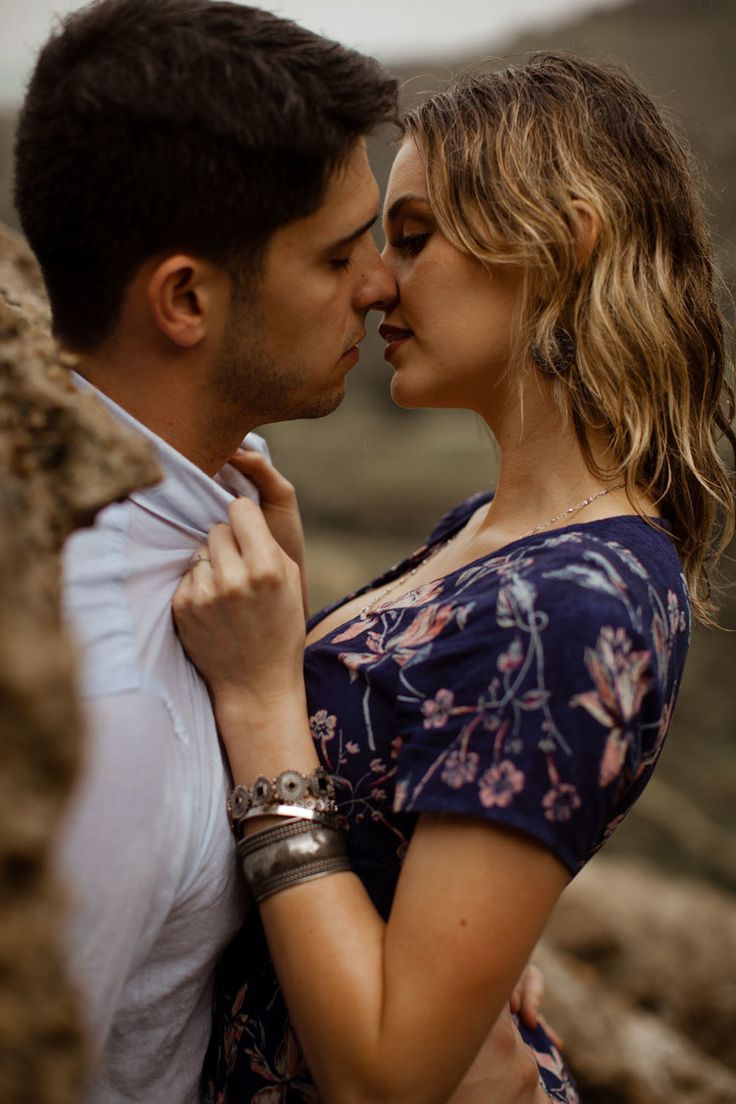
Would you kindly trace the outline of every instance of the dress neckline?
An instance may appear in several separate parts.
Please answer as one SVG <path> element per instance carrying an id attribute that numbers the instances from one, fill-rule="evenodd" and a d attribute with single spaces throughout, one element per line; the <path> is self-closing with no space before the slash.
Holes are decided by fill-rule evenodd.
<path id="1" fill-rule="evenodd" d="M 468 502 L 469 512 L 465 512 L 451 524 L 445 527 L 440 523 L 433 532 L 432 539 L 412 552 L 409 556 L 388 568 L 384 573 L 319 611 L 308 619 L 307 626 L 308 633 L 338 609 L 358 597 L 399 577 L 401 573 L 411 568 L 419 557 L 423 557 L 440 542 L 446 541 L 461 531 L 479 507 L 492 499 L 493 495 L 489 493 L 484 495 L 474 495 Z M 485 553 L 451 571 L 430 580 L 421 586 L 430 587 L 437 583 L 444 582 L 487 561 L 507 556 L 510 549 L 528 542 L 544 540 L 552 536 L 602 525 L 632 521 L 645 525 L 654 531 L 669 535 L 671 528 L 669 521 L 662 517 L 643 518 L 637 514 L 617 514 L 608 517 L 570 524 L 550 530 L 546 533 L 527 534 L 513 540 L 491 552 Z M 361 615 L 358 611 L 306 645 L 305 651 L 320 644 L 337 633 L 343 631 Z M 409 587 L 405 593 L 397 595 L 397 599 L 404 597 L 416 588 Z M 386 612 L 399 607 L 388 605 L 381 612 Z"/>

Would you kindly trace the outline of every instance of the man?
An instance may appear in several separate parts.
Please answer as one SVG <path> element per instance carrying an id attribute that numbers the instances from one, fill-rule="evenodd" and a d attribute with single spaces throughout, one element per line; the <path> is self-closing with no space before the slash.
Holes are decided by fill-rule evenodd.
<path id="1" fill-rule="evenodd" d="M 88 716 L 89 758 L 71 817 L 60 835 L 61 862 L 74 894 L 70 958 L 82 995 L 97 1066 L 88 1097 L 95 1102 L 165 1104 L 194 1101 L 209 1032 L 212 979 L 216 958 L 242 921 L 244 907 L 225 807 L 228 784 L 206 688 L 179 648 L 170 613 L 171 596 L 194 551 L 244 486 L 227 462 L 249 430 L 273 420 L 326 414 L 340 402 L 369 310 L 390 301 L 395 291 L 370 235 L 379 197 L 362 136 L 396 111 L 396 84 L 372 61 L 259 9 L 205 0 L 103 0 L 67 18 L 42 51 L 21 113 L 17 141 L 16 198 L 23 228 L 42 266 L 58 340 L 79 356 L 79 383 L 96 387 L 109 410 L 154 442 L 165 479 L 102 513 L 94 527 L 69 541 L 65 569 L 66 607 L 81 650 L 81 688 Z"/>

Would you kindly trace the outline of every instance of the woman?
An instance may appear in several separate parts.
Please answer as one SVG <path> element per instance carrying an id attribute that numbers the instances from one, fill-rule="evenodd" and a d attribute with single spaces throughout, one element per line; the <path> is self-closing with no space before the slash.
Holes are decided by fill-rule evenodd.
<path id="1" fill-rule="evenodd" d="M 645 787 L 666 735 L 687 651 L 690 616 L 712 620 L 707 569 L 733 529 L 734 493 L 715 441 L 722 434 L 733 447 L 721 317 L 713 299 L 711 254 L 687 156 L 646 95 L 625 75 L 578 59 L 539 54 L 524 68 L 470 77 L 411 111 L 387 191 L 385 259 L 399 290 L 383 321 L 394 398 L 401 406 L 468 407 L 483 416 L 501 448 L 496 492 L 460 503 L 410 558 L 310 621 L 305 651 L 299 574 L 252 503 L 239 501 L 177 593 L 175 611 L 183 642 L 209 682 L 236 786 L 230 806 L 245 871 L 256 900 L 241 962 L 237 948 L 226 965 L 211 1093 L 218 1101 L 285 1100 L 444 1102 L 450 1099 L 500 1013 L 564 886 L 608 837 Z M 533 1036 L 547 1093 L 556 1100 L 578 1099 L 559 1056 L 539 1031 Z M 262 488 L 267 517 L 289 500 L 283 482 L 257 458 L 241 462 Z M 271 967 L 251 968 L 262 924 L 288 1009 L 288 1019 Z M 298 1064 L 290 1018 L 309 1065 Z"/>

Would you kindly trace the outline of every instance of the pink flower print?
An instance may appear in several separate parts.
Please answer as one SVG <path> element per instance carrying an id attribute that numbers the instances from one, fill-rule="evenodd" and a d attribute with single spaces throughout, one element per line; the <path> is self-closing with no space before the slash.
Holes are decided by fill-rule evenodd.
<path id="1" fill-rule="evenodd" d="M 347 753 L 353 755 L 358 754 L 360 748 L 358 744 L 354 741 L 348 741 L 345 745 L 345 749 Z"/>
<path id="2" fill-rule="evenodd" d="M 625 629 L 607 626 L 601 629 L 595 649 L 585 648 L 585 662 L 596 689 L 573 696 L 571 705 L 581 705 L 597 720 L 603 725 L 610 728 L 625 728 L 638 714 L 643 697 L 651 685 L 651 680 L 645 675 L 650 661 L 650 651 L 633 651 L 631 641 Z"/>
<path id="3" fill-rule="evenodd" d="M 370 771 L 377 774 L 381 774 L 385 773 L 386 768 L 383 760 L 378 758 L 374 758 L 370 764 Z"/>
<path id="4" fill-rule="evenodd" d="M 510 673 L 518 669 L 523 663 L 523 652 L 521 638 L 517 633 L 507 650 L 500 655 L 497 661 L 497 666 L 498 670 L 505 674 Z"/>
<path id="5" fill-rule="evenodd" d="M 332 739 L 335 733 L 337 719 L 335 715 L 328 715 L 327 709 L 320 709 L 309 718 L 310 728 L 314 739 L 323 743 L 327 740 Z"/>
<path id="6" fill-rule="evenodd" d="M 673 637 L 676 634 L 679 628 L 683 627 L 681 619 L 678 596 L 672 591 L 668 589 L 667 601 L 668 613 L 670 632 Z"/>
<path id="7" fill-rule="evenodd" d="M 390 758 L 394 760 L 398 759 L 399 754 L 403 745 L 403 740 L 401 736 L 396 736 L 392 741 L 390 747 Z"/>
<path id="8" fill-rule="evenodd" d="M 280 1085 L 266 1087 L 258 1091 L 252 1098 L 252 1104 L 280 1104 L 283 1097 L 283 1087 Z"/>
<path id="9" fill-rule="evenodd" d="M 657 660 L 658 668 L 660 675 L 666 669 L 667 655 L 667 643 L 665 625 L 663 620 L 659 614 L 655 612 L 652 621 L 651 629 L 654 642 L 654 648 Z"/>
<path id="10" fill-rule="evenodd" d="M 545 818 L 551 821 L 564 822 L 570 819 L 574 810 L 580 807 L 581 801 L 575 786 L 567 783 L 557 783 L 547 793 L 542 800 L 542 805 L 545 810 Z"/>
<path id="11" fill-rule="evenodd" d="M 272 1084 L 258 1091 L 252 1098 L 252 1104 L 279 1104 L 285 1095 L 291 1088 L 301 1101 L 317 1104 L 318 1098 L 316 1087 L 308 1081 L 309 1074 L 303 1054 L 290 1026 L 276 1052 L 273 1069 L 264 1066 L 260 1059 L 250 1063 L 251 1067 Z"/>
<path id="12" fill-rule="evenodd" d="M 395 597 L 389 596 L 375 608 L 376 612 L 391 608 L 409 608 L 429 602 L 441 593 L 444 585 L 441 580 L 435 580 Z"/>
<path id="13" fill-rule="evenodd" d="M 355 638 L 372 628 L 378 622 L 375 618 L 362 621 L 358 618 L 350 623 L 337 635 L 332 638 L 332 643 L 339 643 L 346 642 Z"/>
<path id="14" fill-rule="evenodd" d="M 604 749 L 599 771 L 599 786 L 609 786 L 619 775 L 623 766 L 628 742 L 628 734 L 631 723 L 637 716 L 644 696 L 652 682 L 646 674 L 652 654 L 648 651 L 633 651 L 631 640 L 624 628 L 602 627 L 595 649 L 585 649 L 585 662 L 594 683 L 595 689 L 573 696 L 571 706 L 581 705 L 600 723 L 611 730 Z"/>
<path id="15" fill-rule="evenodd" d="M 474 752 L 468 752 L 464 754 L 457 750 L 448 753 L 441 776 L 442 781 L 454 789 L 459 789 L 466 784 L 474 781 L 477 775 L 479 763 L 479 755 Z"/>
<path id="16" fill-rule="evenodd" d="M 356 680 L 359 668 L 362 666 L 370 665 L 378 661 L 380 657 L 372 653 L 341 653 L 338 658 L 341 663 L 348 669 L 351 683 Z"/>
<path id="17" fill-rule="evenodd" d="M 599 785 L 604 788 L 610 785 L 614 780 L 618 778 L 622 771 L 628 746 L 628 741 L 625 734 L 619 729 L 613 729 L 608 736 L 599 768 Z"/>
<path id="18" fill-rule="evenodd" d="M 447 689 L 441 689 L 436 692 L 435 698 L 422 702 L 421 711 L 424 717 L 423 728 L 440 728 L 444 726 L 451 714 L 454 701 L 454 693 Z"/>
<path id="19" fill-rule="evenodd" d="M 409 626 L 388 641 L 387 647 L 395 653 L 394 657 L 399 665 L 403 665 L 411 658 L 412 650 L 421 647 L 437 637 L 443 630 L 452 617 L 453 608 L 450 604 L 442 606 L 436 605 L 428 606 L 421 611 L 414 619 Z"/>
<path id="20" fill-rule="evenodd" d="M 504 760 L 489 768 L 481 777 L 479 783 L 479 794 L 481 802 L 485 807 L 490 808 L 495 806 L 506 807 L 511 804 L 515 795 L 521 792 L 524 786 L 525 778 L 524 773 L 518 769 L 512 761 Z"/>
<path id="21" fill-rule="evenodd" d="M 234 1002 L 231 1013 L 231 1019 L 224 1032 L 223 1045 L 224 1056 L 226 1068 L 230 1072 L 234 1069 L 237 1059 L 241 1039 L 247 1025 L 248 1015 L 241 1011 L 248 989 L 247 983 L 239 991 Z"/>

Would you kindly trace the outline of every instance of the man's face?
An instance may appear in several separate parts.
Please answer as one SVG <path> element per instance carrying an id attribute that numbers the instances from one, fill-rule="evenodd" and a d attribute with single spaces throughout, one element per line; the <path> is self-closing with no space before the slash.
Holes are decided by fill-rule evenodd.
<path id="1" fill-rule="evenodd" d="M 216 378 L 222 397 L 243 407 L 258 424 L 292 418 L 319 417 L 332 411 L 343 399 L 346 375 L 359 358 L 357 346 L 365 334 L 365 316 L 372 307 L 381 309 L 394 298 L 395 286 L 382 262 L 369 230 L 377 215 L 378 191 L 362 139 L 331 179 L 321 207 L 310 216 L 288 223 L 276 232 L 269 243 L 259 284 L 252 293 L 234 298 Z"/>

